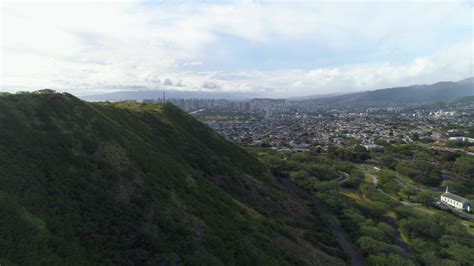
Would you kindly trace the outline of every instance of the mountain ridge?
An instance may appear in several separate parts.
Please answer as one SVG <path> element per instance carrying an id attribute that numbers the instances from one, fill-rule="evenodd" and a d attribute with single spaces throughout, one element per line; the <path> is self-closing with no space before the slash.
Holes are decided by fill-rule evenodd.
<path id="1" fill-rule="evenodd" d="M 401 106 L 406 106 L 421 105 L 433 101 L 446 100 L 474 95 L 473 77 L 456 82 L 445 81 L 429 84 L 414 85 L 403 87 L 398 87 L 388 88 L 370 91 L 359 92 L 321 99 L 307 100 L 309 102 L 330 108 L 331 107 L 378 107 Z"/>
<path id="2" fill-rule="evenodd" d="M 394 87 L 365 91 L 332 93 L 303 96 L 287 97 L 286 99 L 297 102 L 304 101 L 312 101 L 323 104 L 333 104 L 337 106 L 344 106 L 348 104 L 352 106 L 372 106 L 377 107 L 391 105 L 415 105 L 424 104 L 431 101 L 444 100 L 474 95 L 474 77 L 470 77 L 456 82 L 448 81 L 442 81 L 431 84 L 417 84 L 408 86 Z M 124 91 L 92 95 L 82 96 L 79 98 L 89 101 L 119 101 L 130 100 L 141 101 L 144 99 L 162 99 L 164 91 L 167 98 L 181 98 L 186 99 L 197 98 L 214 99 L 245 100 L 263 97 L 263 94 L 255 94 L 240 92 L 223 92 L 201 91 L 144 90 L 139 90 L 135 91 Z M 442 90 L 451 90 L 447 92 Z"/>
<path id="3" fill-rule="evenodd" d="M 0 210 L 0 263 L 5 264 L 46 264 L 50 265 L 79 264 L 95 265 L 102 264 L 196 265 L 249 264 L 301 264 L 342 265 L 344 255 L 330 233 L 326 232 L 317 212 L 301 199 L 283 189 L 265 166 L 243 149 L 224 139 L 202 123 L 170 104 L 145 105 L 132 103 L 87 103 L 69 94 L 60 94 L 48 90 L 40 92 L 0 95 Z"/>

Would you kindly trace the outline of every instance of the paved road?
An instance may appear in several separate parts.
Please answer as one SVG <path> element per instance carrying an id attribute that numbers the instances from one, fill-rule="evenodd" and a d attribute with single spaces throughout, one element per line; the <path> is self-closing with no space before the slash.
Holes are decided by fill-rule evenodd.
<path id="1" fill-rule="evenodd" d="M 348 239 L 348 237 L 344 230 L 339 225 L 335 217 L 329 213 L 329 212 L 316 198 L 313 194 L 305 190 L 295 183 L 288 177 L 281 177 L 280 181 L 288 190 L 300 195 L 307 199 L 312 203 L 325 219 L 323 219 L 328 227 L 335 236 L 339 244 L 350 259 L 352 265 L 359 266 L 365 265 L 364 258 L 360 255 L 352 244 Z"/>

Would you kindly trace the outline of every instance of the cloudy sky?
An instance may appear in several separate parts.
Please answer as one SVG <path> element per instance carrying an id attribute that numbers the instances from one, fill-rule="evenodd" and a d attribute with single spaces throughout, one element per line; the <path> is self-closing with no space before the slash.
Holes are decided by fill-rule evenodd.
<path id="1" fill-rule="evenodd" d="M 297 96 L 366 90 L 447 80 L 460 80 L 473 75 L 473 2 L 469 0 L 439 2 L 419 1 L 412 3 L 396 1 L 286 1 L 125 1 L 25 2 L 19 1 L 1 2 L 1 91 L 33 90 L 49 88 L 81 95 L 127 90 L 160 89 L 257 92 L 269 97 Z"/>

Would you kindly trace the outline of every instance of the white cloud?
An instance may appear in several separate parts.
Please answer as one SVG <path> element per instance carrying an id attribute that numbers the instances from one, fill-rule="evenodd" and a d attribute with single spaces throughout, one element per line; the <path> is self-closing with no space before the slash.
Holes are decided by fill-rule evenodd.
<path id="1" fill-rule="evenodd" d="M 252 87 L 273 88 L 271 92 L 274 97 L 283 97 L 295 95 L 307 95 L 329 93 L 340 91 L 344 92 L 376 89 L 390 87 L 432 83 L 439 81 L 460 80 L 473 75 L 472 70 L 474 59 L 472 51 L 472 41 L 466 41 L 454 45 L 442 50 L 431 56 L 419 57 L 406 64 L 397 65 L 387 62 L 370 64 L 350 65 L 344 65 L 335 67 L 317 68 L 309 70 L 295 69 L 272 71 L 247 71 L 223 74 L 219 73 L 214 74 L 214 79 L 218 81 L 221 87 L 230 90 L 252 90 Z"/>
<path id="2" fill-rule="evenodd" d="M 153 88 L 164 85 L 178 89 L 237 90 L 243 91 L 266 90 L 276 95 L 314 94 L 338 91 L 373 89 L 388 86 L 459 79 L 469 76 L 472 62 L 472 40 L 437 51 L 439 45 L 434 45 L 441 38 L 439 28 L 458 30 L 471 26 L 472 11 L 465 2 L 407 5 L 396 3 L 354 2 L 327 2 L 301 3 L 283 2 L 256 4 L 250 1 L 215 4 L 199 4 L 190 2 L 150 5 L 139 2 L 99 2 L 88 1 L 84 3 L 4 3 L 2 7 L 2 89 L 7 90 L 51 88 L 70 91 L 79 94 L 89 94 L 113 89 L 139 86 Z M 391 54 L 393 58 L 410 57 L 405 63 L 388 61 L 361 63 L 348 58 L 346 63 L 330 67 L 316 66 L 308 68 L 260 70 L 238 69 L 206 69 L 207 56 L 234 58 L 227 48 L 226 36 L 231 36 L 251 44 L 269 46 L 278 41 L 304 42 L 310 40 L 334 50 L 344 51 L 358 46 L 378 50 L 370 53 Z M 249 50 L 248 53 L 262 52 Z"/>

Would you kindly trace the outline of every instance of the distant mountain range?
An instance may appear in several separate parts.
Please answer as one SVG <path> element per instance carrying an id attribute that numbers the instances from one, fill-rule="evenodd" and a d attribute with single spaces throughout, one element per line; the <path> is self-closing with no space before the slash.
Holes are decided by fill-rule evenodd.
<path id="1" fill-rule="evenodd" d="M 307 100 L 313 103 L 323 106 L 342 107 L 373 107 L 396 106 L 410 106 L 424 104 L 435 101 L 446 100 L 470 96 L 474 96 L 474 76 L 457 82 L 439 82 L 429 85 L 416 85 L 405 87 L 397 87 L 342 95 L 338 96 Z"/>
<path id="2" fill-rule="evenodd" d="M 432 84 L 418 85 L 414 85 L 406 87 L 398 87 L 345 94 L 331 94 L 302 97 L 297 97 L 290 99 L 297 101 L 308 101 L 322 106 L 331 107 L 361 107 L 406 106 L 425 104 L 434 101 L 446 100 L 451 99 L 474 95 L 474 76 L 457 82 L 445 81 Z M 180 98 L 187 99 L 194 98 L 217 99 L 242 100 L 254 98 L 263 96 L 261 94 L 241 92 L 222 92 L 200 91 L 173 91 L 165 90 L 167 98 Z M 125 91 L 85 96 L 79 98 L 88 101 L 112 101 L 135 100 L 140 101 L 144 99 L 161 99 L 163 96 L 163 90 L 139 90 L 135 91 Z"/>

